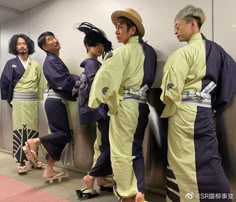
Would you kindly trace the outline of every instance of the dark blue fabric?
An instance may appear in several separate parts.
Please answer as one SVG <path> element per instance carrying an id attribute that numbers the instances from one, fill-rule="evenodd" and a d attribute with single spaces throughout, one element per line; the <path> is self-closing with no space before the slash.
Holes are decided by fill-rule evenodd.
<path id="1" fill-rule="evenodd" d="M 107 119 L 102 119 L 97 121 L 98 125 L 98 128 L 101 133 L 101 145 L 99 146 L 100 154 L 96 162 L 89 172 L 89 175 L 97 177 L 98 176 L 104 176 L 111 175 L 112 173 L 111 161 L 110 157 L 110 153 L 109 134 L 109 117 L 105 118 Z"/>
<path id="2" fill-rule="evenodd" d="M 144 193 L 144 181 L 145 183 L 144 176 L 144 162 L 143 151 L 142 146 L 145 133 L 145 131 L 148 121 L 148 116 L 150 112 L 149 108 L 147 104 L 139 104 L 139 114 L 137 127 L 135 132 L 134 137 L 132 149 L 132 156 L 136 156 L 135 157 L 133 160 L 133 167 L 135 175 L 137 179 L 138 189 L 138 191 Z"/>
<path id="3" fill-rule="evenodd" d="M 154 49 L 149 44 L 145 42 L 140 38 L 139 37 L 139 41 L 142 46 L 144 53 L 145 58 L 144 63 L 144 76 L 142 85 L 143 87 L 146 83 L 150 89 L 152 85 L 155 80 L 157 64 L 157 55 Z"/>
<path id="4" fill-rule="evenodd" d="M 218 141 L 216 133 L 215 120 L 213 110 L 210 108 L 198 107 L 194 127 L 194 144 L 195 152 L 197 181 L 199 194 L 208 194 L 213 193 L 230 194 L 229 184 L 223 169 L 218 147 L 220 143 Z M 206 51 L 206 74 L 202 81 L 202 90 L 212 81 L 218 86 L 211 92 L 212 100 L 212 108 L 221 113 L 233 97 L 236 91 L 236 84 L 235 80 L 236 72 L 236 63 L 226 51 L 220 46 L 214 42 L 208 40 L 203 36 L 202 36 L 205 41 Z M 206 201 L 206 198 L 200 198 L 200 201 Z"/>
<path id="5" fill-rule="evenodd" d="M 10 103 L 13 97 L 13 93 L 15 86 L 22 76 L 24 74 L 25 70 L 19 58 L 17 56 L 16 58 L 9 60 L 5 65 L 3 71 L 1 75 L 1 79 L 0 83 L 1 89 L 1 98 L 2 100 L 6 100 Z"/>
<path id="6" fill-rule="evenodd" d="M 203 39 L 205 39 L 206 47 L 206 62 L 207 70 L 205 78 L 203 80 L 203 84 L 202 89 L 210 83 L 210 81 L 214 81 L 215 82 L 217 86 L 211 94 L 212 94 L 212 105 L 213 109 L 219 112 L 223 111 L 232 98 L 236 92 L 236 64 L 235 62 L 229 54 L 220 46 L 216 43 L 212 41 L 208 40 L 203 36 Z"/>
<path id="7" fill-rule="evenodd" d="M 230 194 L 230 190 L 228 181 L 225 175 L 221 162 L 221 157 L 218 150 L 218 140 L 216 135 L 215 122 L 213 116 L 212 108 L 198 107 L 195 121 L 194 130 L 194 139 L 196 162 L 196 169 L 198 189 L 200 194 L 217 193 L 226 194 Z M 231 201 L 230 199 L 226 201 Z M 203 201 L 205 200 L 200 200 Z"/>
<path id="8" fill-rule="evenodd" d="M 56 55 L 52 53 L 47 53 L 47 56 L 44 62 L 43 66 L 43 70 L 45 77 L 47 80 L 49 88 L 53 89 L 53 90 L 59 94 L 64 98 L 68 100 L 75 101 L 77 95 L 72 96 L 72 90 L 76 80 L 80 77 L 70 74 L 70 73 L 67 67 L 61 59 Z"/>
<path id="9" fill-rule="evenodd" d="M 106 119 L 107 117 L 108 108 L 105 104 L 101 104 L 98 108 L 94 109 L 88 107 L 89 94 L 90 92 L 91 86 L 95 76 L 101 65 L 101 64 L 97 59 L 91 58 L 87 58 L 79 65 L 84 69 L 84 73 L 86 76 L 86 83 L 84 83 L 83 88 L 80 87 L 79 97 L 80 103 L 80 107 L 79 105 L 80 111 L 80 123 L 83 124 L 94 122 L 102 118 Z"/>
<path id="10" fill-rule="evenodd" d="M 68 117 L 67 110 L 65 105 L 61 99 L 47 98 L 45 102 L 45 108 L 48 121 L 48 124 L 51 131 L 51 134 L 45 136 L 41 136 L 40 139 L 43 145 L 48 153 L 53 159 L 58 161 L 65 146 L 72 138 L 72 134 L 70 128 Z"/>

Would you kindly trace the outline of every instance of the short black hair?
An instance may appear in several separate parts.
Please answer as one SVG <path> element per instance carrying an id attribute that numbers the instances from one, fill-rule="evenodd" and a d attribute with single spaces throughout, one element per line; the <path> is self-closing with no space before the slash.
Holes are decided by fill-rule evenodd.
<path id="1" fill-rule="evenodd" d="M 18 55 L 17 48 L 16 49 L 18 38 L 23 38 L 25 41 L 27 45 L 29 51 L 28 52 L 29 55 L 33 54 L 35 51 L 34 47 L 34 43 L 32 39 L 30 39 L 27 35 L 23 34 L 16 34 L 12 36 L 9 43 L 9 50 L 8 52 L 15 55 Z"/>
<path id="2" fill-rule="evenodd" d="M 83 41 L 85 46 L 88 52 L 87 46 L 94 47 L 101 43 L 102 44 L 104 45 L 104 51 L 102 55 L 102 57 L 103 59 L 107 52 L 108 53 L 112 51 L 112 44 L 107 38 L 105 32 L 100 29 L 96 27 L 92 24 L 88 22 L 82 22 L 77 29 L 85 33 L 85 36 Z"/>
<path id="3" fill-rule="evenodd" d="M 46 43 L 46 39 L 45 41 L 46 37 L 47 36 L 51 36 L 55 37 L 54 33 L 53 33 L 49 31 L 45 31 L 47 32 L 43 32 L 38 38 L 38 45 L 41 49 L 45 51 L 43 48 L 43 45 L 47 44 Z"/>
<path id="4" fill-rule="evenodd" d="M 132 26 L 136 27 L 136 31 L 134 35 L 135 36 L 140 36 L 139 31 L 135 23 L 128 18 L 123 16 L 119 17 L 118 17 L 117 21 L 122 24 L 126 24 L 128 29 L 129 32 L 129 30 Z"/>
<path id="5" fill-rule="evenodd" d="M 104 49 L 105 53 L 110 52 L 112 49 L 112 45 L 110 41 L 105 38 L 105 36 L 100 33 L 93 31 L 89 31 L 91 32 L 88 32 L 85 36 L 83 41 L 86 48 L 86 46 L 94 47 L 98 44 L 100 43 L 104 45 Z"/>

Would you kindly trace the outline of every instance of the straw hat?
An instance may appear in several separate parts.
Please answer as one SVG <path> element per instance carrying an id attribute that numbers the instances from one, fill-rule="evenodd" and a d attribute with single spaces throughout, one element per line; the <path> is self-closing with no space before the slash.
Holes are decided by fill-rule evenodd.
<path id="1" fill-rule="evenodd" d="M 142 19 L 140 15 L 134 10 L 130 8 L 127 8 L 123 10 L 119 10 L 112 13 L 111 17 L 113 24 L 116 24 L 117 18 L 121 17 L 125 17 L 131 20 L 137 27 L 139 33 L 141 37 L 143 37 L 145 32 L 145 31 L 144 27 L 142 23 Z"/>

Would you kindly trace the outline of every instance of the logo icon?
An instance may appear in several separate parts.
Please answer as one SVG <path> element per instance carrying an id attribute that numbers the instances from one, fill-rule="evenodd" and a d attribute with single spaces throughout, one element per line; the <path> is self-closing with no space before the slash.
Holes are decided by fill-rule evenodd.
<path id="1" fill-rule="evenodd" d="M 193 199 L 194 195 L 194 193 L 192 192 L 190 192 L 186 194 L 185 197 L 187 199 Z"/>

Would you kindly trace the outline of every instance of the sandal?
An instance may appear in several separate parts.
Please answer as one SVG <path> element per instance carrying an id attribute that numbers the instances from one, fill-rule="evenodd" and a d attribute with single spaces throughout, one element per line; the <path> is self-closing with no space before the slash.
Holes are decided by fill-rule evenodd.
<path id="1" fill-rule="evenodd" d="M 113 183 L 111 182 L 108 183 L 100 186 L 100 190 L 103 191 L 113 192 Z"/>
<path id="2" fill-rule="evenodd" d="M 17 169 L 18 174 L 24 174 L 28 172 L 26 171 L 28 171 L 26 166 L 18 166 Z"/>
<path id="3" fill-rule="evenodd" d="M 32 169 L 42 169 L 46 164 L 40 161 L 36 161 L 36 165 L 31 161 L 29 161 L 29 163 Z"/>
<path id="4" fill-rule="evenodd" d="M 36 168 L 37 166 L 37 159 L 38 157 L 36 152 L 32 150 L 31 149 L 28 143 L 26 142 L 25 141 L 25 146 L 22 147 L 24 148 L 22 148 L 25 154 L 27 159 L 29 160 L 27 161 L 31 161 Z"/>
<path id="5" fill-rule="evenodd" d="M 61 182 L 62 180 L 62 178 L 66 178 L 69 177 L 68 173 L 64 172 L 60 172 L 62 173 L 55 174 L 55 175 L 50 177 L 44 178 L 46 181 L 47 183 L 47 180 L 50 184 L 54 182 L 54 180 L 58 180 L 58 182 Z"/>
<path id="6" fill-rule="evenodd" d="M 84 189 L 76 190 L 77 197 L 78 195 L 79 200 L 84 200 L 93 198 L 99 196 L 99 195 L 96 190 L 93 189 L 83 188 Z"/>

